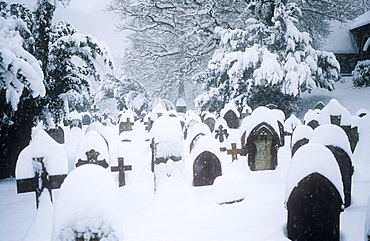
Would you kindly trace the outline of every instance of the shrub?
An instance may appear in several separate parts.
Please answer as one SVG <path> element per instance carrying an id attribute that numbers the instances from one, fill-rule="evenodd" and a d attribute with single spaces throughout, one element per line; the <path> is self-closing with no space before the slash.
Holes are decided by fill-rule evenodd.
<path id="1" fill-rule="evenodd" d="M 357 64 L 353 72 L 353 83 L 354 85 L 359 87 L 366 86 L 370 86 L 370 60 L 364 60 L 366 61 L 361 61 L 357 62 Z"/>

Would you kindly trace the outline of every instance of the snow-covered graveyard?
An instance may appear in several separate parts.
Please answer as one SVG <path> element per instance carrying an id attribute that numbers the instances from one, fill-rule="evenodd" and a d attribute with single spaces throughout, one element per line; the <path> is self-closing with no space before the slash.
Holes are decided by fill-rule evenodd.
<path id="1" fill-rule="evenodd" d="M 21 152 L 17 162 L 16 177 L 0 181 L 1 240 L 287 240 L 291 239 L 314 240 L 364 240 L 370 228 L 370 209 L 368 203 L 370 192 L 370 150 L 370 116 L 365 109 L 360 109 L 355 113 L 351 113 L 338 101 L 333 99 L 325 103 L 321 103 L 307 112 L 302 121 L 295 116 L 285 117 L 282 111 L 260 107 L 246 114 L 238 112 L 233 104 L 226 105 L 219 118 L 209 113 L 198 115 L 191 111 L 177 113 L 158 106 L 143 119 L 135 121 L 132 111 L 122 112 L 118 123 L 93 121 L 97 116 L 74 112 L 70 114 L 69 126 L 62 125 L 62 130 L 46 132 L 41 124 L 34 128 L 31 144 Z M 318 239 L 311 239 L 310 235 L 317 235 Z"/>

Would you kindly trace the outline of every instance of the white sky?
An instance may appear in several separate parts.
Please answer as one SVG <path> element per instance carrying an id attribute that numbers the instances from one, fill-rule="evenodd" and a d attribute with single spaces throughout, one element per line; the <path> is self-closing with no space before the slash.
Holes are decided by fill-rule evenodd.
<path id="1" fill-rule="evenodd" d="M 120 20 L 111 13 L 103 11 L 103 10 L 110 0 L 71 0 L 70 5 L 65 8 L 59 3 L 54 16 L 54 22 L 58 22 L 62 20 L 70 22 L 80 33 L 86 34 L 90 34 L 97 38 L 97 39 L 106 43 L 110 49 L 113 56 L 115 57 L 123 55 L 122 51 L 127 44 L 123 33 L 117 33 L 115 30 L 115 26 Z M 5 0 L 9 3 L 14 2 L 18 2 L 26 4 L 33 11 L 36 1 L 37 0 Z"/>

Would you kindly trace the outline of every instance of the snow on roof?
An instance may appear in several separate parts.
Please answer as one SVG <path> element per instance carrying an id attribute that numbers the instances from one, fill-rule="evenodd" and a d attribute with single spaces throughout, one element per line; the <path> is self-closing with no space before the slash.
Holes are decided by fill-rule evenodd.
<path id="1" fill-rule="evenodd" d="M 319 126 L 314 130 L 310 139 L 310 143 L 318 143 L 326 146 L 329 145 L 340 147 L 342 149 L 351 157 L 352 153 L 347 135 L 346 134 L 343 129 L 336 125 L 328 124 Z"/>
<path id="2" fill-rule="evenodd" d="M 165 116 L 161 116 L 154 122 L 152 128 L 150 132 L 150 139 L 154 138 L 154 140 L 157 145 L 157 154 L 156 152 L 157 157 L 183 156 L 183 135 L 180 121 L 175 117 Z"/>
<path id="3" fill-rule="evenodd" d="M 201 136 L 198 141 L 197 144 L 192 151 L 192 159 L 193 163 L 194 161 L 198 155 L 205 151 L 208 151 L 214 154 L 219 158 L 220 152 L 218 141 L 213 137 L 211 136 Z"/>
<path id="4" fill-rule="evenodd" d="M 313 120 L 317 120 L 318 122 L 319 118 L 319 114 L 318 111 L 310 109 L 309 109 L 305 115 L 304 116 L 304 123 L 306 124 Z"/>
<path id="5" fill-rule="evenodd" d="M 305 138 L 309 140 L 311 138 L 313 131 L 313 130 L 310 126 L 304 125 L 299 125 L 301 126 L 297 126 L 297 127 L 294 131 L 292 137 L 292 144 L 293 144 L 302 139 Z"/>
<path id="6" fill-rule="evenodd" d="M 293 133 L 293 130 L 299 126 L 303 124 L 301 122 L 294 114 L 290 114 L 292 115 L 286 120 L 284 124 L 284 128 L 287 132 L 292 133 Z"/>
<path id="7" fill-rule="evenodd" d="M 329 124 L 331 124 L 331 115 L 334 116 L 341 116 L 341 125 L 351 125 L 351 115 L 349 111 L 344 107 L 335 99 L 331 99 L 329 103 L 322 109 L 319 115 L 319 121 L 320 125 Z"/>
<path id="8" fill-rule="evenodd" d="M 335 53 L 357 53 L 356 45 L 350 32 L 350 23 L 342 23 L 338 21 L 331 21 L 331 31 L 330 35 L 326 38 L 326 40 L 321 49 L 327 51 Z"/>
<path id="9" fill-rule="evenodd" d="M 196 123 L 190 130 L 190 136 L 189 134 L 190 139 L 189 140 L 191 141 L 197 135 L 201 133 L 205 135 L 211 135 L 210 129 L 209 128 L 206 124 L 202 123 Z"/>
<path id="10" fill-rule="evenodd" d="M 72 111 L 69 115 L 68 118 L 69 120 L 78 119 L 82 121 L 82 117 L 81 114 L 76 111 Z"/>
<path id="11" fill-rule="evenodd" d="M 58 240 L 62 239 L 75 240 L 74 233 L 89 234 L 97 233 L 99 237 L 107 238 L 107 240 L 122 240 L 122 218 L 120 209 L 121 205 L 119 196 L 118 187 L 107 170 L 97 165 L 91 164 L 86 164 L 72 171 L 67 177 L 61 187 L 59 197 L 55 203 L 53 222 L 53 240 Z"/>
<path id="12" fill-rule="evenodd" d="M 176 106 L 187 106 L 186 102 L 183 98 L 179 98 L 176 103 Z"/>
<path id="13" fill-rule="evenodd" d="M 240 117 L 240 115 L 239 111 L 238 111 L 236 106 L 234 102 L 232 102 L 234 101 L 227 103 L 221 111 L 220 114 L 220 116 L 224 117 L 225 114 L 230 110 L 234 111 L 238 118 Z"/>
<path id="14" fill-rule="evenodd" d="M 280 137 L 280 132 L 277 121 L 278 119 L 274 112 L 269 109 L 269 108 L 262 106 L 260 106 L 253 111 L 252 114 L 249 119 L 248 124 L 246 131 L 246 138 L 247 138 L 252 130 L 258 125 L 263 122 L 264 122 L 270 125 L 276 132 Z"/>
<path id="15" fill-rule="evenodd" d="M 353 20 L 350 26 L 350 28 L 351 30 L 361 27 L 365 25 L 370 24 L 370 10 L 366 12 L 355 19 Z"/>
<path id="16" fill-rule="evenodd" d="M 98 160 L 102 160 L 105 159 L 109 164 L 109 156 L 107 143 L 105 139 L 98 133 L 96 131 L 92 130 L 84 135 L 79 142 L 76 150 L 75 161 L 76 163 L 79 159 L 83 160 L 87 160 L 85 159 L 87 158 L 85 153 L 91 150 L 92 149 L 99 152 Z"/>
<path id="17" fill-rule="evenodd" d="M 322 145 L 317 143 L 309 143 L 299 148 L 293 157 L 288 171 L 285 201 L 287 202 L 291 193 L 295 187 L 297 187 L 300 181 L 309 175 L 316 172 L 322 175 L 332 182 L 338 191 L 343 201 L 344 199 L 343 187 L 342 180 L 340 170 L 336 160 L 334 156 L 329 149 Z"/>
<path id="18" fill-rule="evenodd" d="M 45 164 L 45 167 L 49 175 L 55 175 L 64 174 L 68 173 L 68 160 L 67 155 L 63 146 L 59 144 L 53 139 L 42 129 L 37 128 L 33 131 L 31 143 L 24 149 L 22 151 L 18 157 L 16 167 L 16 178 L 19 179 L 30 178 L 35 176 L 35 173 L 32 158 L 37 157 L 44 157 L 43 163 Z"/>

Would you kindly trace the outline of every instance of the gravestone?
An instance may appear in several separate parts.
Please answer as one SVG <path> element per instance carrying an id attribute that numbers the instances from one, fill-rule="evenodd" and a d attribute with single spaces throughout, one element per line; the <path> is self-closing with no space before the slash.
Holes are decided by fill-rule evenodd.
<path id="1" fill-rule="evenodd" d="M 314 109 L 318 109 L 321 110 L 325 107 L 325 104 L 321 101 L 319 101 L 316 105 Z"/>
<path id="2" fill-rule="evenodd" d="M 89 151 L 85 152 L 87 158 L 85 159 L 87 160 L 78 159 L 78 160 L 75 166 L 78 167 L 82 165 L 90 164 L 94 164 L 102 166 L 104 168 L 108 168 L 109 165 L 105 159 L 99 160 L 98 161 L 98 156 L 101 154 L 93 149 L 92 149 Z"/>
<path id="3" fill-rule="evenodd" d="M 32 133 L 32 139 L 30 144 L 24 149 L 23 149 L 18 158 L 16 166 L 17 192 L 20 193 L 35 192 L 36 196 L 36 207 L 39 208 L 39 198 L 44 190 L 49 193 L 51 202 L 53 201 L 52 196 L 52 189 L 60 188 L 61 185 L 68 172 L 68 159 L 63 147 L 52 139 L 39 125 Z"/>
<path id="4" fill-rule="evenodd" d="M 216 177 L 221 176 L 222 174 L 221 163 L 218 157 L 213 153 L 209 151 L 204 151 L 197 156 L 194 161 L 193 168 L 193 185 L 196 186 L 201 186 L 212 185 Z"/>
<path id="5" fill-rule="evenodd" d="M 215 139 L 216 139 L 221 143 L 222 143 L 226 140 L 227 140 L 230 134 L 230 131 L 225 120 L 221 117 L 216 120 L 214 133 L 215 135 Z"/>
<path id="6" fill-rule="evenodd" d="M 216 118 L 214 114 L 208 113 L 204 116 L 204 118 L 203 123 L 207 125 L 209 128 L 211 132 L 212 133 L 215 129 Z"/>
<path id="7" fill-rule="evenodd" d="M 288 238 L 292 240 L 340 240 L 340 213 L 342 212 L 343 188 L 341 180 L 340 171 L 333 155 L 326 147 L 320 144 L 310 143 L 299 149 L 293 158 L 288 173 L 286 195 L 286 208 L 288 209 L 287 224 L 287 230 Z"/>
<path id="8" fill-rule="evenodd" d="M 304 118 L 304 123 L 309 126 L 313 129 L 314 129 L 320 125 L 319 122 L 319 112 L 310 109 L 305 115 Z"/>
<path id="9" fill-rule="evenodd" d="M 276 117 L 278 124 L 279 132 L 280 142 L 280 146 L 284 146 L 285 144 L 285 135 L 284 126 L 285 116 L 284 112 L 278 109 L 272 109 L 271 111 L 273 112 Z"/>
<path id="10" fill-rule="evenodd" d="M 203 123 L 197 123 L 191 128 L 191 132 L 189 137 L 190 143 L 189 148 L 190 152 L 191 152 L 199 139 L 202 136 L 208 135 L 209 137 L 211 134 L 211 133 L 207 125 Z"/>
<path id="11" fill-rule="evenodd" d="M 179 98 L 176 103 L 176 110 L 178 113 L 185 114 L 187 110 L 187 107 L 186 102 L 183 98 Z"/>
<path id="12" fill-rule="evenodd" d="M 91 115 L 88 113 L 84 113 L 82 116 L 82 125 L 90 125 L 91 123 Z"/>
<path id="13" fill-rule="evenodd" d="M 133 129 L 133 127 L 134 123 L 131 118 L 127 118 L 124 122 L 122 119 L 119 125 L 119 134 L 123 133 L 121 132 L 126 132 L 134 130 Z"/>
<path id="14" fill-rule="evenodd" d="M 323 125 L 317 128 L 313 132 L 309 143 L 318 143 L 323 145 L 327 147 L 331 151 L 335 158 L 339 167 L 343 184 L 344 200 L 344 206 L 346 207 L 350 206 L 351 202 L 351 195 L 352 177 L 354 170 L 352 163 L 352 154 L 348 140 L 348 139 L 344 131 L 338 126 L 329 124 L 330 125 Z"/>
<path id="15" fill-rule="evenodd" d="M 251 115 L 252 111 L 252 109 L 247 105 L 245 106 L 244 106 L 242 111 L 241 116 L 242 119 L 246 117 L 247 116 Z"/>
<path id="16" fill-rule="evenodd" d="M 313 131 L 314 130 L 310 127 L 306 125 L 301 125 L 296 128 L 292 136 L 291 147 L 291 156 L 293 157 L 295 153 L 299 148 L 308 143 L 312 135 Z"/>
<path id="17" fill-rule="evenodd" d="M 124 165 L 124 159 L 123 157 L 119 157 L 118 160 L 118 166 L 115 166 L 111 167 L 111 172 L 119 172 L 119 187 L 121 187 L 125 185 L 125 173 L 123 172 L 127 171 L 132 170 L 132 166 L 130 165 Z"/>
<path id="18" fill-rule="evenodd" d="M 76 111 L 74 111 L 69 114 L 68 118 L 70 129 L 75 128 L 73 127 L 77 127 L 81 129 L 82 129 L 82 118 L 81 114 L 80 114 Z"/>
<path id="19" fill-rule="evenodd" d="M 231 103 L 226 104 L 224 108 L 222 109 L 220 114 L 225 120 L 227 124 L 228 128 L 233 129 L 238 129 L 239 127 L 240 122 L 239 117 L 240 119 L 240 114 L 237 109 L 234 103 L 233 102 L 229 102 Z"/>
<path id="20" fill-rule="evenodd" d="M 289 135 L 291 136 L 296 128 L 301 125 L 302 125 L 301 121 L 293 114 L 291 114 L 291 116 L 285 121 L 284 125 L 285 135 Z"/>
<path id="21" fill-rule="evenodd" d="M 237 149 L 237 144 L 235 143 L 231 143 L 231 149 L 227 150 L 226 148 L 220 148 L 220 151 L 226 151 L 228 155 L 231 155 L 232 159 L 232 163 L 234 160 L 238 160 L 238 155 L 242 155 L 243 153 L 242 149 Z"/>
<path id="22" fill-rule="evenodd" d="M 145 128 L 146 131 L 150 132 L 151 128 L 152 128 L 153 122 L 149 116 L 146 116 L 145 120 L 146 119 L 144 122 Z"/>
<path id="23" fill-rule="evenodd" d="M 52 240 L 109 240 L 116 241 L 123 240 L 122 229 L 123 223 L 119 191 L 109 172 L 105 169 L 97 165 L 88 164 L 80 167 L 74 170 L 68 175 L 63 184 L 60 191 L 58 200 L 56 200 L 54 210 L 53 225 Z"/>
<path id="24" fill-rule="evenodd" d="M 60 144 L 64 144 L 65 142 L 65 135 L 64 131 L 60 126 L 56 126 L 56 128 L 52 128 L 48 130 L 47 131 L 47 132 L 56 142 Z"/>
<path id="25" fill-rule="evenodd" d="M 200 123 L 202 122 L 200 117 L 196 114 L 192 112 L 186 112 L 189 114 L 185 116 L 184 134 L 184 139 L 187 139 L 188 137 L 189 134 L 190 136 L 191 129 L 195 124 Z"/>

